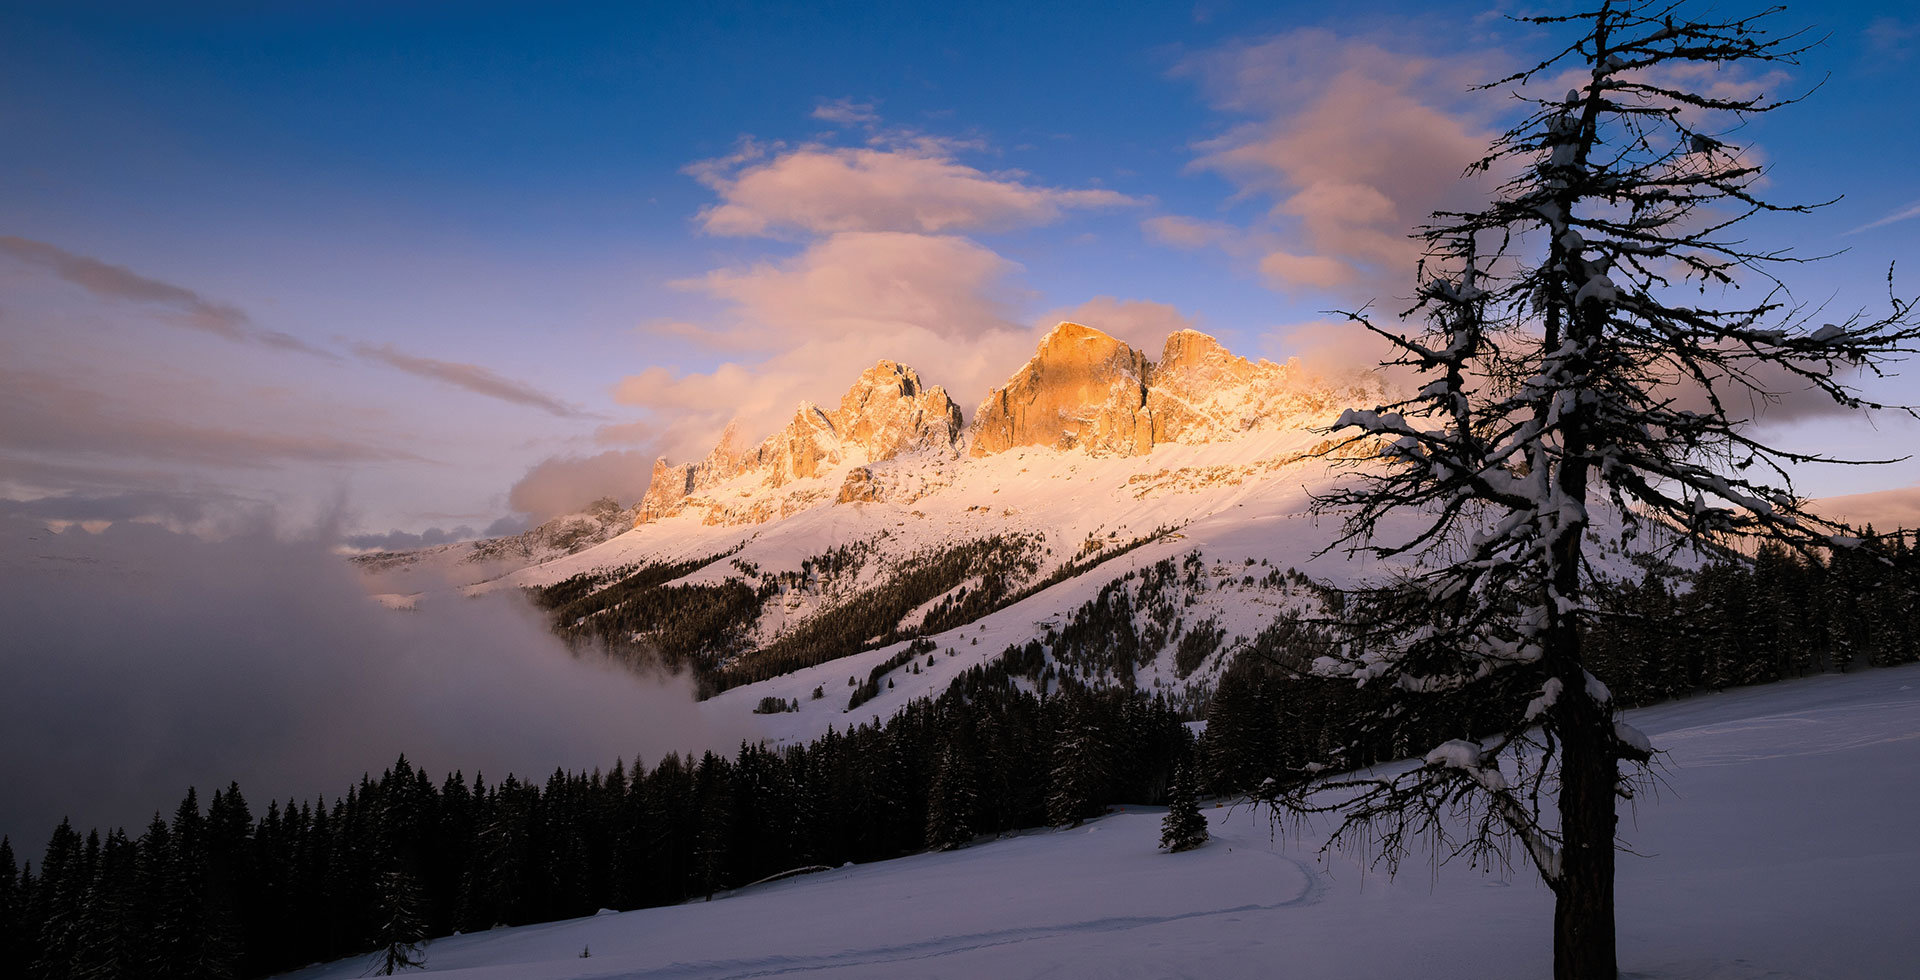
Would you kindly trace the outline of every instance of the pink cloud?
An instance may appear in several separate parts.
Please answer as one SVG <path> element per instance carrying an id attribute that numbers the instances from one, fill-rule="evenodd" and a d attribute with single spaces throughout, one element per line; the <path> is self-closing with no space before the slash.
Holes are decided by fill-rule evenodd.
<path id="1" fill-rule="evenodd" d="M 943 335 L 962 335 L 1003 328 L 1009 321 L 1007 306 L 1014 296 L 1004 280 L 1018 267 L 991 250 L 964 238 L 884 231 L 841 232 L 819 240 L 791 259 L 711 272 L 702 278 L 674 283 L 681 288 L 704 292 L 730 304 L 737 328 L 787 337 L 834 335 L 850 331 L 883 331 L 908 326 Z"/>
<path id="2" fill-rule="evenodd" d="M 1064 320 L 1089 326 L 1122 340 L 1151 357 L 1158 356 L 1168 336 L 1178 331 L 1196 327 L 1197 321 L 1168 304 L 1144 300 L 1119 300 L 1110 296 L 1100 296 L 1074 307 L 1052 311 L 1041 316 L 1035 323 L 1036 329 L 1044 332 Z M 1017 362 L 1008 365 L 1008 374 L 1017 366 Z"/>
<path id="3" fill-rule="evenodd" d="M 1195 249 L 1209 247 L 1228 247 L 1245 235 L 1241 230 L 1223 222 L 1207 221 L 1176 215 L 1164 215 L 1148 218 L 1142 222 L 1142 227 L 1149 237 L 1164 244 L 1186 249 Z"/>
<path id="4" fill-rule="evenodd" d="M 952 144 L 919 138 L 901 146 L 850 148 L 808 144 L 767 159 L 751 145 L 730 157 L 694 165 L 689 172 L 720 195 L 721 201 L 703 210 L 698 218 L 703 229 L 716 235 L 759 236 L 783 232 L 820 234 L 887 231 L 932 234 L 950 232 L 999 230 L 1052 223 L 1070 210 L 1121 207 L 1140 202 L 1113 190 L 1048 188 L 1027 183 L 1019 172 L 990 173 L 958 162 L 951 157 Z"/>
<path id="5" fill-rule="evenodd" d="M 646 490 L 656 453 L 640 450 L 613 450 L 597 454 L 553 457 L 537 464 L 509 489 L 508 504 L 515 511 L 528 514 L 535 523 L 578 510 L 587 503 L 602 497 L 612 497 L 624 504 L 638 500 Z"/>
<path id="6" fill-rule="evenodd" d="M 1148 233 L 1182 247 L 1217 245 L 1232 251 L 1257 250 L 1259 272 L 1277 288 L 1326 290 L 1362 299 L 1407 295 L 1422 246 L 1407 235 L 1435 209 L 1471 202 L 1485 188 L 1460 178 L 1467 165 L 1484 154 L 1492 133 L 1464 95 L 1485 69 L 1483 58 L 1468 54 L 1439 58 L 1416 57 L 1375 43 L 1345 39 L 1318 29 L 1296 31 L 1257 43 L 1232 45 L 1188 59 L 1175 73 L 1196 78 L 1217 107 L 1257 117 L 1199 145 L 1193 169 L 1218 172 L 1237 184 L 1241 195 L 1272 199 L 1266 220 L 1234 237 L 1216 222 L 1159 218 Z"/>
<path id="7" fill-rule="evenodd" d="M 354 352 L 359 356 L 417 376 L 455 386 L 480 395 L 509 403 L 532 407 L 562 418 L 589 418 L 593 416 L 566 402 L 524 383 L 503 376 L 483 366 L 467 363 L 440 360 L 404 353 L 388 345 L 354 344 Z"/>
<path id="8" fill-rule="evenodd" d="M 1920 528 L 1920 485 L 1894 489 L 1821 498 L 1812 502 L 1811 509 L 1819 514 L 1857 526 L 1872 525 L 1878 531 Z"/>

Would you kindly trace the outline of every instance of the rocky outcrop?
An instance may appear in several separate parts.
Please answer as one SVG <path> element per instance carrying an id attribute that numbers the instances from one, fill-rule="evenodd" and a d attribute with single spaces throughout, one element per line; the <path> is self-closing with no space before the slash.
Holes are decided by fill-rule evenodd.
<path id="1" fill-rule="evenodd" d="M 1045 337 L 1033 358 L 1002 387 L 992 391 L 976 413 L 971 456 L 987 456 L 1022 446 L 1083 449 L 1094 454 L 1140 455 L 1161 444 L 1217 442 L 1257 428 L 1305 425 L 1352 392 L 1334 390 L 1304 377 L 1298 365 L 1253 361 L 1234 355 L 1211 336 L 1189 329 L 1170 335 L 1156 364 L 1117 339 L 1084 325 L 1064 321 Z"/>
<path id="2" fill-rule="evenodd" d="M 1061 322 L 1043 340 L 1033 358 L 1003 386 L 991 392 L 976 412 L 971 456 L 986 456 L 1022 446 L 1083 449 L 1096 454 L 1132 455 L 1149 451 L 1153 445 L 1151 417 L 1144 408 L 1150 364 L 1142 354 L 1107 334 L 1078 323 Z"/>
<path id="3" fill-rule="evenodd" d="M 1263 421 L 1295 415 L 1293 401 L 1297 401 L 1297 368 L 1265 361 L 1253 362 L 1231 353 L 1212 337 L 1194 330 L 1181 330 L 1168 337 L 1161 358 L 1153 370 L 1145 405 L 1152 419 L 1154 443 L 1217 441 L 1258 427 Z"/>
<path id="4" fill-rule="evenodd" d="M 871 468 L 861 466 L 849 470 L 838 493 L 835 502 L 839 504 L 863 502 L 873 502 L 880 499 L 880 489 L 874 480 Z"/>
<path id="5" fill-rule="evenodd" d="M 755 474 L 760 485 L 777 490 L 795 482 L 829 477 L 841 467 L 882 461 L 913 451 L 928 450 L 953 454 L 962 428 L 960 411 L 941 386 L 926 387 L 913 369 L 885 359 L 861 374 L 833 411 L 803 401 L 788 424 L 751 450 L 740 447 L 737 426 L 731 424 L 707 459 L 695 464 L 671 464 L 663 458 L 655 463 L 652 482 L 641 504 L 636 523 L 645 523 L 678 513 L 690 498 L 722 483 Z M 749 523 L 774 517 L 783 506 L 770 501 L 763 507 L 728 506 L 709 510 L 708 520 L 720 515 L 726 523 Z"/>
<path id="6" fill-rule="evenodd" d="M 635 526 L 670 515 L 682 500 L 694 490 L 697 464 L 670 464 L 664 456 L 655 460 L 649 485 L 638 507 Z"/>

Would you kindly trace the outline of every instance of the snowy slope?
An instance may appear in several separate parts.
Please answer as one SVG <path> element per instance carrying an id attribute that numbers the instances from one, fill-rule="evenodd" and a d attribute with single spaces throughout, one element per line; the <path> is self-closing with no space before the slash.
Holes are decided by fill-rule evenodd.
<path id="1" fill-rule="evenodd" d="M 1273 839 L 1266 818 L 1244 807 L 1209 810 L 1215 840 L 1199 851 L 1173 856 L 1155 851 L 1161 812 L 1134 807 L 1082 826 L 798 878 L 698 903 L 443 939 L 430 945 L 428 971 L 459 978 L 747 977 L 792 974 L 856 977 L 1311 977 L 1536 978 L 1550 973 L 1550 896 L 1526 867 L 1505 875 L 1449 865 L 1434 879 L 1414 860 L 1397 880 L 1370 874 L 1347 855 L 1318 862 L 1311 837 Z M 1703 980 L 1920 977 L 1912 942 L 1920 872 L 1920 669 L 1919 665 L 1779 684 L 1641 710 L 1630 717 L 1668 753 L 1667 788 L 1623 821 L 1636 855 L 1622 855 L 1618 894 L 1623 977 Z M 361 958 L 299 972 L 300 980 L 360 977 L 368 964 Z"/>
<path id="2" fill-rule="evenodd" d="M 1313 518 L 1309 504 L 1342 477 L 1323 428 L 1346 406 L 1379 398 L 1377 382 L 1363 378 L 1334 383 L 1302 376 L 1295 367 L 1239 359 L 1192 330 L 1173 335 L 1158 363 L 1087 327 L 1063 323 L 989 403 L 1000 406 L 990 448 L 980 418 L 965 437 L 922 403 L 934 395 L 910 371 L 888 361 L 862 376 L 832 415 L 804 405 L 791 426 L 747 452 L 730 432 L 702 463 L 655 466 L 661 492 L 649 491 L 636 527 L 593 546 L 387 598 L 407 604 L 498 589 L 537 588 L 589 575 L 602 587 L 643 566 L 725 556 L 676 579 L 675 585 L 717 585 L 729 580 L 772 593 L 740 631 L 745 649 L 714 652 L 715 667 L 752 664 L 783 636 L 868 591 L 886 590 L 930 555 L 996 537 L 1021 541 L 1032 567 L 1015 573 L 1011 596 L 1062 579 L 1019 601 L 924 636 L 938 652 L 932 665 L 894 673 L 877 698 L 849 710 L 850 685 L 904 650 L 908 639 L 876 647 L 888 634 L 838 637 L 830 647 L 842 657 L 722 692 L 702 709 L 736 719 L 771 697 L 799 708 L 756 719 L 777 740 L 803 739 L 890 715 L 909 700 L 937 693 L 961 673 L 1049 633 L 1110 585 L 1160 561 L 1200 564 L 1161 605 L 1165 622 L 1151 625 L 1137 591 L 1130 596 L 1136 633 L 1152 635 L 1150 662 L 1133 666 L 1132 683 L 1196 703 L 1236 652 L 1282 615 L 1318 601 L 1291 569 L 1321 584 L 1346 584 L 1379 570 L 1342 552 L 1315 557 L 1337 534 L 1337 521 Z M 1189 675 L 1175 668 L 1180 632 L 1203 624 L 1221 632 L 1221 645 Z M 917 594 L 893 630 L 911 637 L 930 608 L 980 584 L 977 575 L 932 597 Z M 805 570 L 835 548 L 853 548 L 863 557 L 854 570 L 826 578 Z M 843 439 L 879 424 L 885 436 L 872 446 Z M 1046 649 L 1048 666 L 1079 672 Z M 922 432 L 902 419 L 940 420 Z M 637 629 L 619 639 L 649 642 Z"/>

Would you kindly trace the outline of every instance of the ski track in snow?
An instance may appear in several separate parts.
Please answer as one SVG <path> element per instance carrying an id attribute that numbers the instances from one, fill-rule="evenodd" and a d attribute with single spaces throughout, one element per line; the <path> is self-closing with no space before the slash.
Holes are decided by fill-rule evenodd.
<path id="1" fill-rule="evenodd" d="M 609 978 L 671 976 L 712 973 L 739 978 L 771 976 L 923 959 L 1062 936 L 1125 931 L 1146 925 L 1161 925 L 1199 918 L 1284 909 L 1315 903 L 1323 889 L 1319 882 L 1319 871 L 1296 859 L 1289 859 L 1302 870 L 1306 885 L 1299 897 L 1278 903 L 1241 905 L 1229 908 L 1196 911 L 1163 916 L 1125 916 L 1096 919 L 1066 925 L 1013 928 L 937 938 L 914 943 L 855 950 L 813 958 L 776 957 L 769 961 L 717 961 L 695 964 L 676 963 L 663 969 L 602 975 Z"/>
<path id="2" fill-rule="evenodd" d="M 954 852 L 918 855 L 780 881 L 697 903 L 445 938 L 428 947 L 428 974 L 464 980 L 592 980 L 806 975 L 879 978 L 1066 977 L 1538 978 L 1551 972 L 1551 896 L 1529 868 L 1490 873 L 1452 864 L 1433 874 L 1417 853 L 1392 880 L 1344 854 L 1320 861 L 1315 838 L 1275 836 L 1263 814 L 1243 805 L 1207 809 L 1215 840 L 1190 854 L 1168 855 L 1156 851 L 1161 809 L 1129 806 L 1077 829 L 1033 831 Z M 1635 853 L 1621 854 L 1618 884 L 1622 977 L 1631 980 L 1896 980 L 1920 977 L 1910 938 L 1919 909 L 1920 839 L 1912 831 L 1920 803 L 1920 664 L 1736 690 L 1630 712 L 1630 720 L 1666 752 L 1660 790 L 1622 812 L 1622 834 Z M 365 956 L 298 972 L 296 980 L 341 980 L 366 974 Z"/>

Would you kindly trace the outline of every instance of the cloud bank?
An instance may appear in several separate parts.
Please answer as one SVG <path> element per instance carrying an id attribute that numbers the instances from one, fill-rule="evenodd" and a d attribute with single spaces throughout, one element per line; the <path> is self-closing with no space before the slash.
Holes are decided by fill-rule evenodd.
<path id="1" fill-rule="evenodd" d="M 656 759 L 668 750 L 730 746 L 751 731 L 714 729 L 682 681 L 647 682 L 616 668 L 576 658 L 514 597 L 424 604 L 416 613 L 388 611 L 367 599 L 352 569 L 317 538 L 287 543 L 259 530 L 212 542 L 139 524 L 117 524 L 96 535 L 77 530 L 54 535 L 34 521 L 0 521 L 0 621 L 8 625 L 0 666 L 9 683 L 8 709 L 0 714 L 0 771 L 8 772 L 8 792 L 0 796 L 0 833 L 38 842 L 64 814 L 83 825 L 133 825 L 175 804 L 189 784 L 205 791 L 237 779 L 258 808 L 270 798 L 340 793 L 364 771 L 379 771 L 401 753 L 433 772 L 484 770 L 489 779 L 609 765 L 615 757 Z"/>

